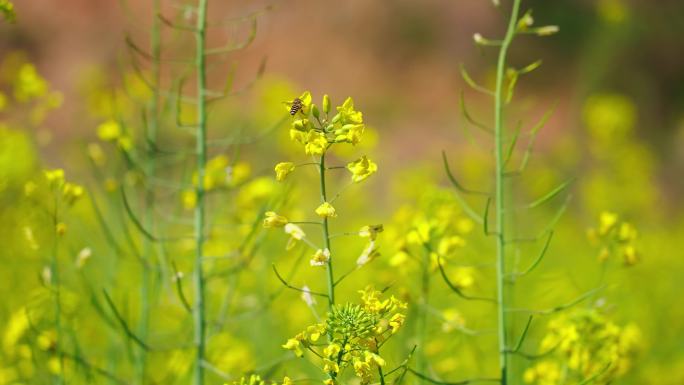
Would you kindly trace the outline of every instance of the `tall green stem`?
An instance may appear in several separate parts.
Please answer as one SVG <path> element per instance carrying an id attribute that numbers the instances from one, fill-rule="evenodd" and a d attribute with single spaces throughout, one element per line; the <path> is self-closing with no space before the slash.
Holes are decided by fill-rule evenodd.
<path id="1" fill-rule="evenodd" d="M 508 326 L 506 314 L 506 301 L 507 297 L 505 277 L 506 271 L 505 208 L 505 188 L 504 184 L 505 162 L 503 144 L 504 139 L 503 104 L 504 99 L 503 90 L 503 83 L 505 71 L 507 51 L 515 35 L 520 5 L 520 0 L 514 0 L 507 30 L 499 51 L 496 76 L 495 105 L 495 177 L 496 181 L 495 194 L 496 220 L 497 268 L 498 336 L 499 364 L 502 385 L 508 384 L 510 371 L 507 348 L 507 330 Z"/>
<path id="2" fill-rule="evenodd" d="M 53 231 L 55 231 L 55 236 L 52 247 L 51 256 L 50 277 L 54 292 L 55 330 L 56 339 L 55 343 L 58 352 L 60 372 L 56 379 L 56 384 L 61 385 L 65 383 L 64 378 L 64 364 L 63 347 L 61 346 L 62 336 L 61 311 L 61 300 L 60 277 L 58 261 L 58 240 L 61 235 L 56 232 L 58 221 L 58 199 L 55 195 L 55 205 L 52 224 Z"/>
<path id="3" fill-rule="evenodd" d="M 417 344 L 420 348 L 420 353 L 417 358 L 417 368 L 422 373 L 426 373 L 427 365 L 427 359 L 425 351 L 425 346 L 427 338 L 427 328 L 430 284 L 430 253 L 426 251 L 422 267 L 421 288 L 421 306 L 417 315 L 418 316 L 417 325 Z M 421 378 L 417 378 L 417 383 L 421 384 L 425 383 L 425 380 Z"/>
<path id="4" fill-rule="evenodd" d="M 146 163 L 146 175 L 150 178 L 154 177 L 156 168 L 152 143 L 156 143 L 156 138 L 158 123 L 158 117 L 160 58 L 160 23 L 158 18 L 154 16 L 151 32 L 152 72 L 152 88 L 153 96 L 149 105 L 149 115 L 146 136 L 148 147 Z M 151 264 L 154 245 L 149 238 L 143 236 L 143 257 L 141 275 L 142 284 L 140 288 L 141 302 L 140 317 L 138 335 L 145 341 L 149 326 L 150 304 L 150 290 Z M 154 231 L 154 206 L 155 194 L 151 188 L 147 188 L 145 192 L 145 228 Z M 145 384 L 146 351 L 141 348 L 138 353 L 138 357 L 136 365 L 140 384 Z M 160 10 L 160 0 L 154 0 L 154 15 L 158 14 Z"/>
<path id="5" fill-rule="evenodd" d="M 204 182 L 207 153 L 207 127 L 206 94 L 206 68 L 205 57 L 207 0 L 198 0 L 197 12 L 196 39 L 196 55 L 195 62 L 197 77 L 197 126 L 196 141 L 197 163 L 197 202 L 195 210 L 195 231 L 196 251 L 193 276 L 194 294 L 193 315 L 195 356 L 195 367 L 193 385 L 204 385 L 204 372 L 203 367 L 205 351 L 205 324 L 204 281 L 202 261 L 205 236 L 205 197 Z"/>
<path id="6" fill-rule="evenodd" d="M 333 269 L 332 254 L 326 266 L 327 272 L 328 294 L 328 298 L 329 310 L 331 310 L 335 302 L 335 293 Z M 319 167 L 321 200 L 321 204 L 327 202 L 326 183 L 325 175 L 326 171 L 325 160 L 325 154 L 322 154 L 320 160 Z M 326 249 L 331 252 L 328 218 L 327 217 L 323 219 L 323 236 Z"/>

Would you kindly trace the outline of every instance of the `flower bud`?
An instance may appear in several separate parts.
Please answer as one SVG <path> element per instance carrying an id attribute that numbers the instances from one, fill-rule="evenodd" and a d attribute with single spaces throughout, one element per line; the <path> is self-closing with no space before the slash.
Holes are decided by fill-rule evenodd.
<path id="1" fill-rule="evenodd" d="M 329 95 L 325 94 L 323 97 L 322 103 L 323 111 L 327 114 L 329 113 L 331 108 L 331 104 L 330 100 Z"/>
<path id="2" fill-rule="evenodd" d="M 312 113 L 315 118 L 319 118 L 320 116 L 320 112 L 318 108 L 315 104 L 311 104 L 311 107 Z"/>

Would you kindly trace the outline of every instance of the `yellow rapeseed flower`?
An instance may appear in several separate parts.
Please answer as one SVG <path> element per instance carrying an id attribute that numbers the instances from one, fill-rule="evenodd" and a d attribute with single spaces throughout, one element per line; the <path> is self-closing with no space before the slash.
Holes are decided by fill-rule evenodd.
<path id="1" fill-rule="evenodd" d="M 329 218 L 333 217 L 333 218 L 337 216 L 335 208 L 329 203 L 328 202 L 324 202 L 315 210 L 316 214 L 323 218 Z"/>
<path id="2" fill-rule="evenodd" d="M 318 249 L 313 256 L 310 261 L 310 265 L 313 266 L 323 266 L 327 264 L 328 263 L 330 259 L 330 254 L 331 256 L 329 249 L 325 248 L 327 249 Z"/>
<path id="3" fill-rule="evenodd" d="M 313 130 L 309 130 L 306 134 L 304 138 L 305 142 L 305 153 L 308 155 L 322 155 L 327 150 L 328 142 L 326 137 L 323 133 Z"/>
<path id="4" fill-rule="evenodd" d="M 369 160 L 365 155 L 355 161 L 348 163 L 346 167 L 352 174 L 352 181 L 356 183 L 360 182 L 364 180 L 373 174 L 377 171 L 377 164 Z"/>
<path id="5" fill-rule="evenodd" d="M 272 211 L 265 212 L 265 217 L 263 223 L 263 228 L 273 228 L 282 227 L 288 224 L 289 220 L 285 217 L 279 215 Z"/>
<path id="6" fill-rule="evenodd" d="M 277 164 L 276 163 L 275 169 L 274 167 L 276 174 L 276 180 L 280 182 L 281 181 L 285 180 L 285 179 L 291 172 L 295 170 L 295 166 L 294 163 L 290 162 L 281 162 Z"/>

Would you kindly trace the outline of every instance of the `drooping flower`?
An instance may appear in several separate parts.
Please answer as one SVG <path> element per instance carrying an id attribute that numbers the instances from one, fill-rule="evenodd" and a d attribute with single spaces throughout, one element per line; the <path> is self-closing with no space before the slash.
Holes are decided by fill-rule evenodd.
<path id="1" fill-rule="evenodd" d="M 357 266 L 362 266 L 368 263 L 377 258 L 381 254 L 377 251 L 376 242 L 372 240 L 364 249 L 359 257 L 356 262 Z"/>
<path id="2" fill-rule="evenodd" d="M 293 351 L 296 356 L 298 357 L 302 357 L 303 355 L 303 351 L 301 347 L 300 339 L 295 336 L 295 338 L 292 338 L 288 339 L 286 343 L 281 346 L 285 349 Z"/>
<path id="3" fill-rule="evenodd" d="M 286 226 L 289 222 L 287 218 L 279 215 L 272 211 L 265 212 L 265 217 L 263 223 L 263 228 L 273 228 Z"/>
<path id="4" fill-rule="evenodd" d="M 306 285 L 302 287 L 302 293 L 301 297 L 304 302 L 310 307 L 315 305 L 316 301 L 311 292 L 310 288 Z"/>
<path id="5" fill-rule="evenodd" d="M 347 168 L 352 174 L 352 181 L 356 183 L 360 182 L 364 180 L 377 171 L 377 164 L 369 160 L 365 155 L 355 161 L 351 162 L 347 164 Z"/>
<path id="6" fill-rule="evenodd" d="M 276 164 L 275 168 L 276 176 L 276 180 L 280 182 L 284 180 L 287 176 L 289 174 L 296 169 L 294 163 L 290 162 L 281 162 L 277 164 Z"/>
<path id="7" fill-rule="evenodd" d="M 373 241 L 377 238 L 377 234 L 383 232 L 384 228 L 382 224 L 377 224 L 379 225 L 367 225 L 362 227 L 359 231 L 359 236 L 363 237 L 364 238 L 368 238 L 372 241 Z"/>
<path id="8" fill-rule="evenodd" d="M 288 223 L 284 225 L 284 229 L 285 233 L 290 235 L 290 238 L 286 247 L 287 251 L 291 249 L 295 246 L 297 241 L 302 240 L 306 235 L 302 229 L 298 226 L 292 223 Z"/>

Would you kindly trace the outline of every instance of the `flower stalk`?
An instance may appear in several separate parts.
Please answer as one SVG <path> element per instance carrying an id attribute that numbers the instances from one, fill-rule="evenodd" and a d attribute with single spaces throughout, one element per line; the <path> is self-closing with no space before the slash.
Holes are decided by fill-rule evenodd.
<path id="1" fill-rule="evenodd" d="M 506 311 L 508 293 L 506 291 L 506 244 L 505 235 L 506 231 L 505 214 L 505 180 L 504 123 L 503 119 L 504 111 L 504 79 L 508 49 L 515 35 L 520 5 L 520 0 L 513 0 L 512 9 L 505 36 L 499 49 L 496 74 L 495 105 L 494 111 L 495 119 L 494 126 L 495 148 L 495 190 L 496 234 L 496 270 L 497 292 L 497 316 L 498 320 L 497 325 L 499 360 L 499 367 L 501 378 L 501 384 L 505 385 L 509 383 L 510 368 L 507 350 L 508 330 L 508 322 Z"/>
<path id="2" fill-rule="evenodd" d="M 198 180 L 196 188 L 196 204 L 194 215 L 195 246 L 196 250 L 193 275 L 194 296 L 193 313 L 195 361 L 193 380 L 193 385 L 204 385 L 204 366 L 206 333 L 205 328 L 205 285 L 202 261 L 205 236 L 205 197 L 204 180 L 206 171 L 207 153 L 207 132 L 206 89 L 206 64 L 205 60 L 207 0 L 198 0 L 196 28 L 195 32 L 196 46 L 195 59 L 197 90 L 197 117 L 196 140 L 197 164 L 196 169 Z"/>
<path id="3" fill-rule="evenodd" d="M 331 310 L 335 303 L 335 284 L 333 266 L 332 258 L 330 258 L 326 264 L 329 310 Z M 326 183 L 326 178 L 325 153 L 323 153 L 320 158 L 319 167 L 320 184 L 321 200 L 321 204 L 325 204 L 327 202 Z M 323 218 L 322 225 L 322 232 L 325 248 L 329 251 L 331 251 L 331 240 L 329 230 L 329 219 L 327 216 Z"/>

